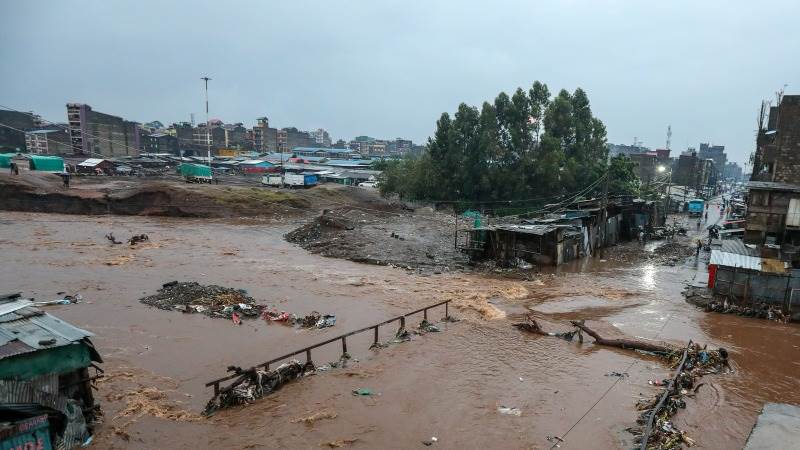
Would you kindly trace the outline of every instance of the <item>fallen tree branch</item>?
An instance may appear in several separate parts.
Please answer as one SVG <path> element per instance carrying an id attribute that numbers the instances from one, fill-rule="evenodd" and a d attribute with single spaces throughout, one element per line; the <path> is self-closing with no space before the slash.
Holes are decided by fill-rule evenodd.
<path id="1" fill-rule="evenodd" d="M 579 342 L 584 342 L 579 328 L 570 332 L 555 333 L 553 332 L 545 332 L 531 314 L 526 315 L 526 322 L 511 324 L 515 327 L 521 330 L 532 333 L 547 336 L 558 337 L 570 341 L 571 341 L 577 333 Z"/>
<path id="2" fill-rule="evenodd" d="M 669 354 L 674 352 L 678 349 L 672 347 L 643 341 L 626 339 L 605 339 L 585 325 L 583 320 L 579 321 L 570 321 L 574 326 L 594 338 L 596 344 L 627 349 L 647 351 L 647 352 L 664 353 Z"/>

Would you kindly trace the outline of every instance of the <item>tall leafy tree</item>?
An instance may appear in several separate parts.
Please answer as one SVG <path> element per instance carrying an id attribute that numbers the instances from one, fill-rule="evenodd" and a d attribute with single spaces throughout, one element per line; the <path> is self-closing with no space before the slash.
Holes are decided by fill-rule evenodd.
<path id="1" fill-rule="evenodd" d="M 436 129 L 421 157 L 388 164 L 382 176 L 381 193 L 394 193 L 409 199 L 455 199 L 468 202 L 503 201 L 560 195 L 581 190 L 609 172 L 611 192 L 638 193 L 638 182 L 630 160 L 615 158 L 608 160 L 605 124 L 593 115 L 587 93 L 578 87 L 572 94 L 563 89 L 552 99 L 548 86 L 536 80 L 528 91 L 518 89 L 510 96 L 502 91 L 492 103 L 484 102 L 480 109 L 461 103 L 452 118 L 444 112 L 436 123 Z"/>

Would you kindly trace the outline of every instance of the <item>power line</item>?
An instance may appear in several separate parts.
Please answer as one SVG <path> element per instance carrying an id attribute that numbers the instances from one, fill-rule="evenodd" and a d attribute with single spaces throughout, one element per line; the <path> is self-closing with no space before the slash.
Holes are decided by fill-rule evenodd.
<path id="1" fill-rule="evenodd" d="M 618 376 L 615 381 L 587 411 L 560 437 L 561 441 L 559 442 L 564 442 L 564 438 L 594 409 L 618 383 L 623 378 Z M 674 313 L 669 316 L 660 329 L 652 339 L 656 339 L 661 333 L 674 315 Z M 628 372 L 639 360 L 634 359 L 632 363 L 626 368 L 625 372 Z M 558 439 L 549 450 L 553 450 L 559 446 Z"/>

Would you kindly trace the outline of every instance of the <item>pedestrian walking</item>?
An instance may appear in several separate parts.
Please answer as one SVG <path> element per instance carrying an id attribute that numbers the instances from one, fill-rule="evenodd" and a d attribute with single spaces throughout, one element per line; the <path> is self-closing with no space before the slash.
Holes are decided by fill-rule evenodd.
<path id="1" fill-rule="evenodd" d="M 701 251 L 702 244 L 700 240 L 697 241 L 696 253 L 696 257 L 699 257 L 700 249 Z"/>
<path id="2" fill-rule="evenodd" d="M 701 227 L 701 219 L 698 218 L 697 222 L 696 223 L 697 230 L 699 231 Z"/>
<path id="3" fill-rule="evenodd" d="M 708 220 L 708 213 L 706 210 L 705 215 L 705 222 L 709 221 Z"/>

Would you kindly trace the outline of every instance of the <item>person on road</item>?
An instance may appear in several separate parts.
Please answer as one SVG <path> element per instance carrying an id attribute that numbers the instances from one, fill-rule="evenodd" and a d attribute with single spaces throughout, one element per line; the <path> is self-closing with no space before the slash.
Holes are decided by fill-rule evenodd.
<path id="1" fill-rule="evenodd" d="M 699 257 L 700 249 L 701 251 L 702 245 L 701 240 L 698 240 L 697 242 L 696 253 L 696 257 Z"/>
<path id="2" fill-rule="evenodd" d="M 705 222 L 709 221 L 708 220 L 708 211 L 706 211 L 705 214 Z"/>
<path id="3" fill-rule="evenodd" d="M 696 224 L 697 230 L 699 231 L 701 227 L 701 220 L 702 219 L 698 218 Z"/>

